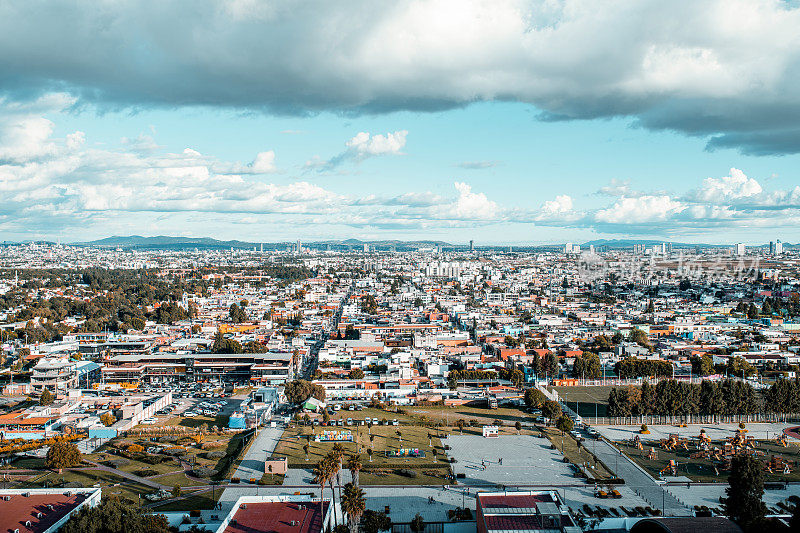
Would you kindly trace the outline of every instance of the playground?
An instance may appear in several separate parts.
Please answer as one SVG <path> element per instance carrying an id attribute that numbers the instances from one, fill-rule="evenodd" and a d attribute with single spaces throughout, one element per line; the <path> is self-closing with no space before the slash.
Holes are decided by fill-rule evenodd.
<path id="1" fill-rule="evenodd" d="M 746 455 L 754 457 L 762 462 L 767 481 L 784 481 L 795 482 L 800 481 L 800 443 L 781 434 L 771 439 L 757 439 L 744 428 L 740 428 L 731 437 L 713 441 L 705 430 L 700 430 L 696 435 L 690 436 L 674 433 L 658 440 L 644 440 L 648 435 L 637 435 L 615 443 L 622 451 L 656 478 L 686 478 L 692 481 L 703 482 L 725 482 L 732 460 L 735 456 Z"/>

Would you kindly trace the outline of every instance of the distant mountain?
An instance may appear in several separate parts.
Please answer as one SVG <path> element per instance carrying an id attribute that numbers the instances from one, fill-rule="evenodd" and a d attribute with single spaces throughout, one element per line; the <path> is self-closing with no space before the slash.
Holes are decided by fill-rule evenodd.
<path id="1" fill-rule="evenodd" d="M 87 242 L 73 243 L 78 245 L 116 248 L 161 249 L 180 249 L 191 248 L 214 249 L 250 249 L 263 246 L 265 250 L 283 249 L 294 244 L 294 241 L 286 241 L 277 243 L 241 241 L 237 240 L 220 240 L 208 237 L 196 237 L 162 236 L 146 237 L 135 235 L 133 236 L 114 236 Z M 395 240 L 373 241 L 363 241 L 356 239 L 349 239 L 342 241 L 337 240 L 327 241 L 302 242 L 303 246 L 317 249 L 336 248 L 360 248 L 367 244 L 373 247 L 386 248 L 409 249 L 440 246 L 445 247 L 454 247 L 454 245 L 441 241 L 403 241 Z"/>

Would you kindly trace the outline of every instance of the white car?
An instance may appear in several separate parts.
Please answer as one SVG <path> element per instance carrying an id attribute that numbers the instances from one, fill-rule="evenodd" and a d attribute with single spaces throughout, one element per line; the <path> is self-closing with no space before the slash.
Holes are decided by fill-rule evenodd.
<path id="1" fill-rule="evenodd" d="M 187 417 L 195 417 L 196 415 L 196 413 L 192 411 L 188 411 L 182 414 L 184 415 L 182 416 Z"/>

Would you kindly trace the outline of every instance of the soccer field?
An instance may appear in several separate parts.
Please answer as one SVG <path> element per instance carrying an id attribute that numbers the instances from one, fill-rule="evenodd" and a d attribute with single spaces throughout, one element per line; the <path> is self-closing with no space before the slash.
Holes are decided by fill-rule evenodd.
<path id="1" fill-rule="evenodd" d="M 565 387 L 551 387 L 551 389 L 556 391 L 561 399 L 567 402 L 570 408 L 575 410 L 577 405 L 578 414 L 583 417 L 603 417 L 607 415 L 608 396 L 611 386 L 567 386 Z"/>

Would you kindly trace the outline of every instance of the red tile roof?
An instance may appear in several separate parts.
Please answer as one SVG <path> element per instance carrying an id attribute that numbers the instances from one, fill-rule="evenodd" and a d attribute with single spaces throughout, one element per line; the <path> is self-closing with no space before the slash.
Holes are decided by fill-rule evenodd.
<path id="1" fill-rule="evenodd" d="M 87 498 L 84 494 L 75 494 L 68 496 L 61 494 L 33 494 L 27 497 L 20 494 L 12 494 L 9 501 L 0 498 L 0 533 L 13 532 L 16 528 L 22 533 L 42 533 L 74 509 Z M 28 527 L 24 524 L 28 521 L 32 524 Z M 38 513 L 42 514 L 41 518 L 37 518 Z M 52 510 L 47 506 L 52 506 Z"/>
<path id="2" fill-rule="evenodd" d="M 261 502 L 259 503 L 247 503 L 244 509 L 241 504 L 223 533 L 320 533 L 323 527 L 324 512 L 320 502 Z M 326 500 L 324 509 L 327 510 L 329 504 Z M 297 525 L 291 526 L 292 520 Z"/>

